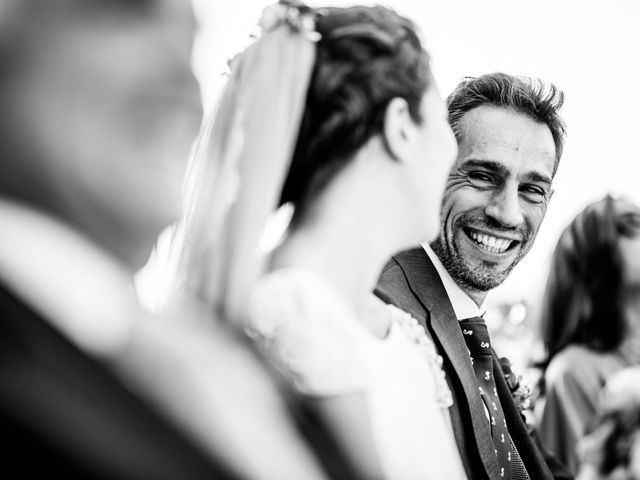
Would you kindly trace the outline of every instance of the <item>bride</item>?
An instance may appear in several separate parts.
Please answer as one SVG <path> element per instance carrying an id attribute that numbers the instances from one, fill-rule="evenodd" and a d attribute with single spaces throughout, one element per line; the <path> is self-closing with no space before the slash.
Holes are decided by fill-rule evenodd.
<path id="1" fill-rule="evenodd" d="M 381 302 L 370 293 L 387 258 L 395 252 L 436 236 L 440 199 L 457 147 L 446 119 L 446 109 L 431 72 L 427 55 L 412 22 L 383 7 L 311 9 L 285 1 L 268 9 L 263 17 L 261 38 L 233 61 L 231 78 L 222 97 L 214 121 L 203 134 L 208 144 L 199 148 L 212 152 L 192 164 L 187 216 L 181 238 L 183 254 L 179 266 L 185 288 L 193 288 L 227 319 L 245 323 L 250 336 L 282 375 L 289 387 L 318 413 L 343 452 L 364 478 L 428 479 L 465 478 L 448 417 L 451 398 L 434 346 L 413 317 Z M 292 207 L 293 215 L 283 240 L 266 259 L 255 254 L 266 220 L 278 205 Z"/>

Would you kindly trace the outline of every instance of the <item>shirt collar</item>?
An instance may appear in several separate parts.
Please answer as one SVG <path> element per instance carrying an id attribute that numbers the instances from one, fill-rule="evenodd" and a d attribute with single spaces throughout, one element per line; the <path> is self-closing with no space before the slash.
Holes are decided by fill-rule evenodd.
<path id="1" fill-rule="evenodd" d="M 3 227 L 0 237 L 0 281 L 49 323 L 87 353 L 103 356 L 112 355 L 125 346 L 129 339 L 134 321 L 140 311 L 136 301 L 130 274 L 111 254 L 60 220 L 24 205 L 0 197 L 0 223 Z"/>
<path id="2" fill-rule="evenodd" d="M 486 311 L 484 302 L 479 308 L 476 304 L 453 279 L 440 260 L 427 242 L 422 244 L 422 246 L 434 265 L 439 275 L 452 306 L 457 319 L 460 320 L 476 317 L 482 317 Z"/>

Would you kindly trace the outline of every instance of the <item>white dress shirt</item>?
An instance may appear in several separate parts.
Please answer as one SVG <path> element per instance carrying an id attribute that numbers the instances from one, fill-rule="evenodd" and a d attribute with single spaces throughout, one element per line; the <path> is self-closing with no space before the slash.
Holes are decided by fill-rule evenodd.
<path id="1" fill-rule="evenodd" d="M 421 245 L 433 263 L 439 275 L 456 316 L 459 321 L 474 317 L 483 317 L 486 311 L 484 303 L 479 307 L 471 298 L 468 294 L 464 292 L 451 276 L 435 253 L 431 248 L 426 242 Z"/>

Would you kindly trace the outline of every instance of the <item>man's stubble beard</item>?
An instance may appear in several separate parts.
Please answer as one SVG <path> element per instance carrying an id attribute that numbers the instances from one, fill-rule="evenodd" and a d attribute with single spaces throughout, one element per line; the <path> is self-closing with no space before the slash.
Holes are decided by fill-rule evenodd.
<path id="1" fill-rule="evenodd" d="M 488 265 L 484 268 L 476 268 L 467 264 L 462 256 L 457 253 L 455 246 L 450 247 L 447 243 L 442 232 L 437 239 L 430 244 L 431 248 L 438 257 L 447 271 L 451 276 L 464 290 L 468 289 L 479 292 L 487 292 L 497 287 L 503 283 L 514 268 L 524 256 L 524 254 L 519 255 L 504 271 L 497 271 Z"/>

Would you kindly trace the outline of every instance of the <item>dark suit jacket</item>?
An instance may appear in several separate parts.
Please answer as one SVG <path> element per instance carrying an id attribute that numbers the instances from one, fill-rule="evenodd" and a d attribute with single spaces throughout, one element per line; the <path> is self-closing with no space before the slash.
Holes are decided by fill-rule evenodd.
<path id="1" fill-rule="evenodd" d="M 437 271 L 425 251 L 421 247 L 395 255 L 384 269 L 375 292 L 383 301 L 393 304 L 415 317 L 425 328 L 433 340 L 444 361 L 443 367 L 455 402 L 450 411 L 455 437 L 468 478 L 472 480 L 500 479 L 500 472 L 495 456 L 489 426 L 466 345 L 452 306 Z M 532 480 L 571 478 L 561 466 L 557 465 L 558 471 L 553 473 L 529 434 L 510 393 L 505 377 L 497 362 L 494 362 L 494 376 L 509 431 Z"/>
<path id="2" fill-rule="evenodd" d="M 234 478 L 215 460 L 206 455 L 144 401 L 126 388 L 106 367 L 77 348 L 0 284 L 0 458 L 0 475 L 4 478 L 38 478 L 37 472 L 46 472 L 47 477 L 66 478 L 145 480 L 152 479 L 205 479 Z"/>

